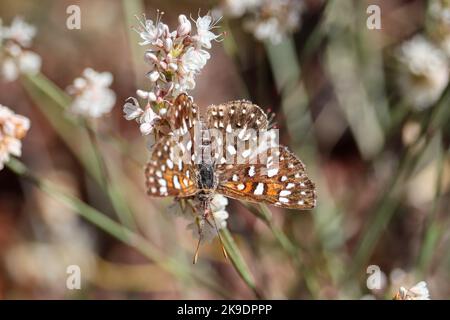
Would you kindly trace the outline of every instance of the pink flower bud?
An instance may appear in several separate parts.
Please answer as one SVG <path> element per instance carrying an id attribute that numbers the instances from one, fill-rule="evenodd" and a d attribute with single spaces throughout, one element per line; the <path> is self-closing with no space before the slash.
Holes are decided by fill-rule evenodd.
<path id="1" fill-rule="evenodd" d="M 178 36 L 182 37 L 187 35 L 190 33 L 191 29 L 191 24 L 190 22 L 185 15 L 179 15 L 178 20 L 179 21 L 179 25 L 177 29 L 177 32 Z"/>
<path id="2" fill-rule="evenodd" d="M 150 72 L 147 76 L 150 80 L 150 81 L 155 82 L 159 79 L 159 72 L 155 70 L 155 71 Z"/>

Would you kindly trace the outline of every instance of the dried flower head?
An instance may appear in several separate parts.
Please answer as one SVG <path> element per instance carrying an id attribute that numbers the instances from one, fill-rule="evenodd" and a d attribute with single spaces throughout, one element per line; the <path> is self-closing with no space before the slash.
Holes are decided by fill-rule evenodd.
<path id="1" fill-rule="evenodd" d="M 3 169 L 5 163 L 9 160 L 10 155 L 21 156 L 21 139 L 23 139 L 30 127 L 30 123 L 29 119 L 23 116 L 15 114 L 14 112 L 7 107 L 0 105 L 0 170 Z"/>
<path id="2" fill-rule="evenodd" d="M 35 74 L 39 72 L 41 67 L 41 57 L 37 54 L 29 50 L 24 49 L 31 46 L 32 40 L 36 33 L 36 28 L 33 26 L 28 24 L 20 17 L 15 17 L 10 26 L 3 26 L 0 20 L 0 71 L 1 77 L 7 81 L 13 81 L 17 79 L 20 74 Z"/>
<path id="3" fill-rule="evenodd" d="M 116 94 L 109 88 L 113 80 L 112 74 L 108 72 L 104 72 L 100 73 L 90 68 L 88 68 L 83 71 L 83 75 L 75 79 L 72 85 L 67 88 L 68 93 L 75 96 L 70 108 L 71 112 L 87 117 L 97 118 L 111 111 L 116 101 Z"/>
<path id="4" fill-rule="evenodd" d="M 417 35 L 410 40 L 402 44 L 397 53 L 397 57 L 399 64 L 397 82 L 402 95 L 407 103 L 417 110 L 422 110 L 431 106 L 438 100 L 449 81 L 449 68 L 448 61 L 444 53 L 423 36 Z"/>

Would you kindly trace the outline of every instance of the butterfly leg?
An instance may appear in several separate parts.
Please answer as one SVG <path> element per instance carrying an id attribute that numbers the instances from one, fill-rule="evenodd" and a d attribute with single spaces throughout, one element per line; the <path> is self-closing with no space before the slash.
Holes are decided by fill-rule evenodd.
<path id="1" fill-rule="evenodd" d="M 209 214 L 209 211 L 207 210 L 203 210 L 203 214 L 199 218 L 197 215 L 196 221 L 198 229 L 199 237 L 196 249 L 193 260 L 193 264 L 197 264 L 196 263 L 198 259 L 199 251 L 201 242 L 203 238 L 203 229 L 205 221 L 208 221 L 207 218 Z"/>

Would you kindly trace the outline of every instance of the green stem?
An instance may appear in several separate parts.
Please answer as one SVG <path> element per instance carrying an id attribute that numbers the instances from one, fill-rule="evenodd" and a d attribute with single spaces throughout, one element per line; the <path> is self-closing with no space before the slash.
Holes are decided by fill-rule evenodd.
<path id="1" fill-rule="evenodd" d="M 424 275 L 427 267 L 432 259 L 435 247 L 444 230 L 441 225 L 436 219 L 441 198 L 444 175 L 444 166 L 446 157 L 446 153 L 443 148 L 442 143 L 442 132 L 439 131 L 438 134 L 440 139 L 440 143 L 436 176 L 435 193 L 432 206 L 430 213 L 425 222 L 424 235 L 418 257 L 417 264 L 420 273 Z"/>
<path id="2" fill-rule="evenodd" d="M 132 230 L 137 230 L 137 226 L 134 217 L 133 213 L 115 186 L 116 186 L 111 176 L 108 171 L 108 167 L 102 154 L 100 145 L 96 133 L 93 129 L 91 125 L 88 121 L 84 120 L 83 123 L 85 128 L 88 133 L 89 138 L 98 167 L 101 174 L 101 181 L 102 187 L 107 193 L 114 208 L 121 223 L 128 228 Z"/>
<path id="3" fill-rule="evenodd" d="M 241 278 L 244 282 L 255 295 L 256 298 L 260 299 L 264 299 L 263 293 L 259 291 L 256 286 L 255 281 L 236 244 L 232 237 L 230 232 L 226 228 L 220 230 L 221 237 L 225 248 L 228 255 L 234 267 Z"/>
<path id="4" fill-rule="evenodd" d="M 308 268 L 306 268 L 302 261 L 301 257 L 302 255 L 299 249 L 279 227 L 277 227 L 273 221 L 271 212 L 266 205 L 262 204 L 259 205 L 259 210 L 256 206 L 249 204 L 244 203 L 244 206 L 252 213 L 257 217 L 262 220 L 272 233 L 280 246 L 288 255 L 292 261 L 295 266 L 300 272 L 303 275 L 306 287 L 311 297 L 312 298 L 316 297 L 319 288 L 317 284 L 314 280 L 314 277 Z"/>

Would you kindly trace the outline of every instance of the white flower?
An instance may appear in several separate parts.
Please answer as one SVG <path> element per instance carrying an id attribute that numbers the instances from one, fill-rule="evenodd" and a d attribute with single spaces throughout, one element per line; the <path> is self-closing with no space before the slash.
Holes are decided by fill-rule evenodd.
<path id="1" fill-rule="evenodd" d="M 23 47 L 30 47 L 32 40 L 36 33 L 36 28 L 33 26 L 27 23 L 20 17 L 15 17 L 12 22 L 10 27 L 3 27 L 3 39 L 10 39 L 15 41 Z"/>
<path id="2" fill-rule="evenodd" d="M 31 51 L 24 51 L 20 57 L 19 58 L 19 69 L 20 69 L 22 73 L 36 74 L 40 71 L 41 65 L 42 64 L 41 57 L 37 54 Z"/>
<path id="3" fill-rule="evenodd" d="M 218 20 L 214 22 L 211 16 L 210 15 L 206 15 L 203 17 L 199 17 L 196 22 L 197 31 L 197 35 L 193 37 L 200 45 L 208 49 L 212 48 L 211 47 L 211 42 L 212 40 L 216 40 L 219 36 L 210 31 L 215 25 L 218 21 Z"/>
<path id="4" fill-rule="evenodd" d="M 128 120 L 132 120 L 136 119 L 141 116 L 144 112 L 140 107 L 138 102 L 136 98 L 131 97 L 127 99 L 133 101 L 131 102 L 126 102 L 123 107 L 123 111 L 125 119 Z"/>
<path id="5" fill-rule="evenodd" d="M 278 28 L 280 28 L 278 19 L 274 17 L 266 20 L 261 21 L 257 21 L 253 26 L 250 24 L 248 25 L 250 29 L 253 29 L 254 34 L 255 38 L 262 41 L 268 39 L 274 44 L 279 44 L 283 38 L 281 33 Z"/>
<path id="6" fill-rule="evenodd" d="M 429 292 L 425 281 L 421 281 L 414 286 L 409 289 L 405 288 L 406 287 L 401 287 L 395 297 L 396 300 L 430 300 Z"/>
<path id="7" fill-rule="evenodd" d="M 37 54 L 31 51 L 22 49 L 31 45 L 31 42 L 36 32 L 36 28 L 24 22 L 22 18 L 16 16 L 10 27 L 2 26 L 0 21 L 0 76 L 7 81 L 13 81 L 17 79 L 20 74 L 35 74 L 39 72 L 41 67 L 41 57 Z"/>
<path id="8" fill-rule="evenodd" d="M 181 37 L 188 35 L 191 31 L 191 24 L 189 20 L 186 16 L 182 14 L 183 15 L 179 15 L 178 19 L 179 25 L 177 29 L 177 35 Z"/>
<path id="9" fill-rule="evenodd" d="M 182 59 L 182 63 L 185 70 L 190 71 L 196 72 L 202 69 L 206 64 L 210 57 L 210 55 L 206 50 L 194 48 L 189 48 L 187 52 L 183 55 Z"/>
<path id="10" fill-rule="evenodd" d="M 302 1 L 296 0 L 224 0 L 222 6 L 217 9 L 226 15 L 234 18 L 243 16 L 244 28 L 253 33 L 256 39 L 262 41 L 269 41 L 274 44 L 278 44 L 289 34 L 298 29 L 300 25 L 301 15 L 304 6 Z"/>
<path id="11" fill-rule="evenodd" d="M 97 118 L 111 111 L 116 101 L 116 94 L 108 87 L 111 85 L 113 78 L 111 73 L 107 72 L 99 73 L 89 67 L 83 71 L 83 77 L 77 78 L 74 81 L 73 85 L 68 88 L 69 93 L 75 96 L 70 108 L 73 113 L 88 117 Z"/>
<path id="12" fill-rule="evenodd" d="M 145 20 L 145 22 L 141 22 L 141 27 L 138 31 L 139 35 L 144 41 L 140 42 L 139 45 L 143 46 L 148 44 L 156 46 L 162 46 L 162 41 L 160 38 L 163 36 L 164 32 L 168 30 L 168 26 L 158 21 L 155 25 L 152 20 Z"/>
<path id="13" fill-rule="evenodd" d="M 406 102 L 417 110 L 422 110 L 432 105 L 439 99 L 449 80 L 449 67 L 447 59 L 443 52 L 422 36 L 418 35 L 403 44 L 398 51 L 397 56 L 400 66 L 397 81 L 400 90 Z"/>
<path id="14" fill-rule="evenodd" d="M 9 160 L 10 155 L 19 156 L 21 155 L 21 140 L 26 134 L 30 127 L 30 123 L 29 119 L 23 116 L 18 115 L 13 112 L 8 108 L 4 106 L 0 105 L 0 170 L 3 169 L 4 164 Z"/>
<path id="15" fill-rule="evenodd" d="M 1 74 L 2 78 L 9 82 L 17 79 L 19 75 L 19 70 L 16 64 L 12 58 L 5 58 L 1 66 Z"/>
<path id="16" fill-rule="evenodd" d="M 155 125 L 160 118 L 152 109 L 149 105 L 140 118 L 140 130 L 143 135 L 147 135 L 151 133 L 153 130 Z"/>
<path id="17" fill-rule="evenodd" d="M 229 16 L 234 18 L 239 17 L 243 15 L 248 11 L 256 10 L 255 9 L 256 7 L 262 4 L 263 0 L 225 0 L 223 6 L 223 10 L 225 14 Z"/>

